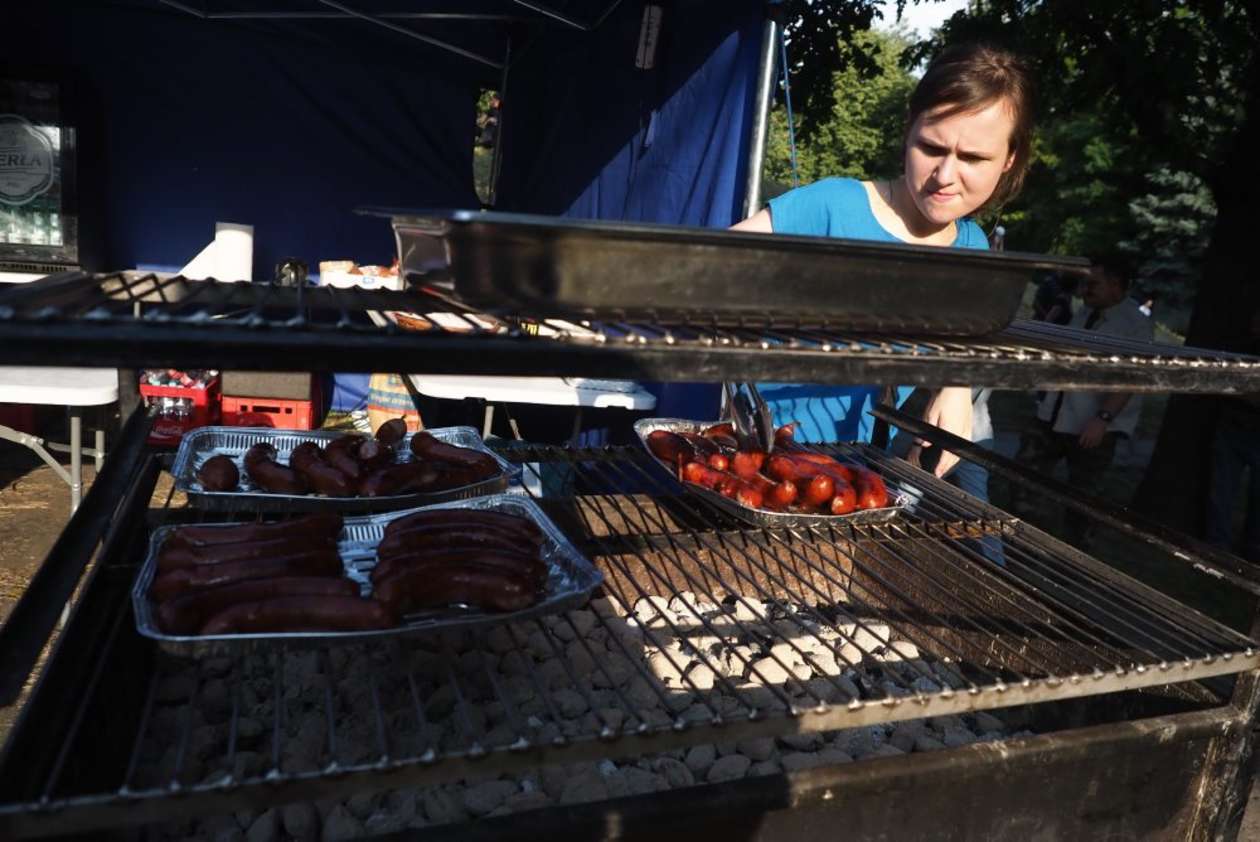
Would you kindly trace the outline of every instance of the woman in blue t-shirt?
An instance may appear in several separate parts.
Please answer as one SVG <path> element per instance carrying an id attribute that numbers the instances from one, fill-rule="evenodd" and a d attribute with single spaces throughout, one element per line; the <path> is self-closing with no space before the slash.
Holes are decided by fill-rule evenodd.
<path id="1" fill-rule="evenodd" d="M 902 176 L 886 181 L 828 178 L 779 196 L 752 217 L 734 226 L 735 230 L 849 238 L 945 247 L 987 249 L 989 242 L 971 215 L 1001 205 L 1019 192 L 1029 164 L 1033 122 L 1032 82 L 1023 61 L 1005 50 L 971 44 L 945 51 L 931 64 L 910 98 Z M 809 441 L 870 440 L 869 406 L 879 396 L 877 387 L 842 388 L 791 384 L 768 384 L 759 388 L 775 413 L 777 423 L 798 421 L 798 438 Z M 993 436 L 987 408 L 987 392 L 952 386 L 932 392 L 923 413 L 924 420 L 967 439 L 987 445 Z M 953 480 L 968 492 L 987 500 L 987 474 L 976 466 L 964 462 L 965 468 Z M 934 471 L 943 477 L 958 464 L 958 457 L 942 451 Z"/>

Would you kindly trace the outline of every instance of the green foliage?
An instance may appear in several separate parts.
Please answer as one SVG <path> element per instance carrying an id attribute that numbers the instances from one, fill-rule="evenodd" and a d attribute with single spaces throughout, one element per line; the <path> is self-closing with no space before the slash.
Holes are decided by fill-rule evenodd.
<path id="1" fill-rule="evenodd" d="M 900 172 L 905 110 L 915 80 L 901 66 L 901 56 L 910 44 L 901 36 L 872 30 L 854 34 L 854 43 L 838 47 L 841 55 L 848 56 L 842 69 L 832 73 L 832 106 L 825 115 L 795 113 L 798 173 L 802 184 L 831 176 L 874 178 L 893 176 Z M 786 108 L 781 99 L 772 111 L 764 170 L 767 198 L 791 187 L 791 167 Z M 860 69 L 851 57 L 860 53 L 874 63 L 874 73 Z M 795 108 L 797 79 L 792 77 L 793 104 Z"/>

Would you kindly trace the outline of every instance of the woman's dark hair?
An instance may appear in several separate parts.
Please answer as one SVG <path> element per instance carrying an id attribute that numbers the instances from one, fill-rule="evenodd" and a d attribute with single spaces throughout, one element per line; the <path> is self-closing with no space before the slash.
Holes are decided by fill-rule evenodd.
<path id="1" fill-rule="evenodd" d="M 948 48 L 932 61 L 910 98 L 908 127 L 925 113 L 944 108 L 940 117 L 982 109 L 998 101 L 1006 101 L 1015 120 L 1009 145 L 1014 157 L 1012 166 L 1001 177 L 992 195 L 980 210 L 1001 206 L 1019 193 L 1029 168 L 1034 124 L 1035 94 L 1031 73 L 1023 59 L 1006 50 L 981 44 L 967 44 Z"/>

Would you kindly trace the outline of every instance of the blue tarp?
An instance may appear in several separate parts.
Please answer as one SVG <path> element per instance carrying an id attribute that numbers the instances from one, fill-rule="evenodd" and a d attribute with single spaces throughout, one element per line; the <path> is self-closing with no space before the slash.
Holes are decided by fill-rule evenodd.
<path id="1" fill-rule="evenodd" d="M 279 259 L 388 261 L 394 250 L 391 230 L 381 219 L 354 216 L 356 206 L 477 207 L 472 166 L 476 98 L 480 87 L 498 83 L 497 74 L 468 60 L 359 22 L 203 21 L 155 2 L 55 1 L 21 5 L 17 26 L 23 37 L 6 39 L 6 59 L 12 66 L 44 69 L 75 82 L 80 131 L 83 228 L 101 233 L 99 249 L 85 248 L 87 268 L 182 265 L 209 242 L 218 219 L 255 225 L 255 278 L 268 278 Z M 498 208 L 592 218 L 725 226 L 737 219 L 743 196 L 750 116 L 764 8 L 760 0 L 683 0 L 665 4 L 652 69 L 636 67 L 645 2 L 627 0 L 593 33 L 545 25 L 517 37 L 502 122 L 503 163 Z M 716 409 L 716 388 L 691 389 L 673 384 L 657 388 L 661 411 L 696 417 L 711 416 Z M 505 32 L 464 24 L 462 46 L 499 57 Z M 592 21 L 610 0 L 575 0 L 561 6 L 576 18 Z M 355 397 L 343 388 L 336 398 L 344 406 Z M 475 10 L 488 11 L 494 2 L 482 0 Z M 522 11 L 503 1 L 502 11 Z"/>

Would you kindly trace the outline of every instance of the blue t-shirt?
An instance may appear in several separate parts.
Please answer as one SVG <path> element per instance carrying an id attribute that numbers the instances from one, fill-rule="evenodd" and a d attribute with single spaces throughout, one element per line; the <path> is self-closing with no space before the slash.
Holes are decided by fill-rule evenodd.
<path id="1" fill-rule="evenodd" d="M 862 182 L 849 178 L 828 178 L 791 191 L 771 200 L 769 204 L 774 232 L 779 233 L 901 243 L 905 242 L 885 229 L 874 216 L 866 188 Z M 870 441 L 874 420 L 867 412 L 879 397 L 879 387 L 768 383 L 757 387 L 771 408 L 776 425 L 797 421 L 796 439 L 805 442 Z M 960 248 L 988 249 L 988 242 L 981 228 L 970 219 L 957 220 L 957 235 L 951 247 Z M 899 406 L 912 391 L 912 387 L 898 387 L 897 402 Z"/>

